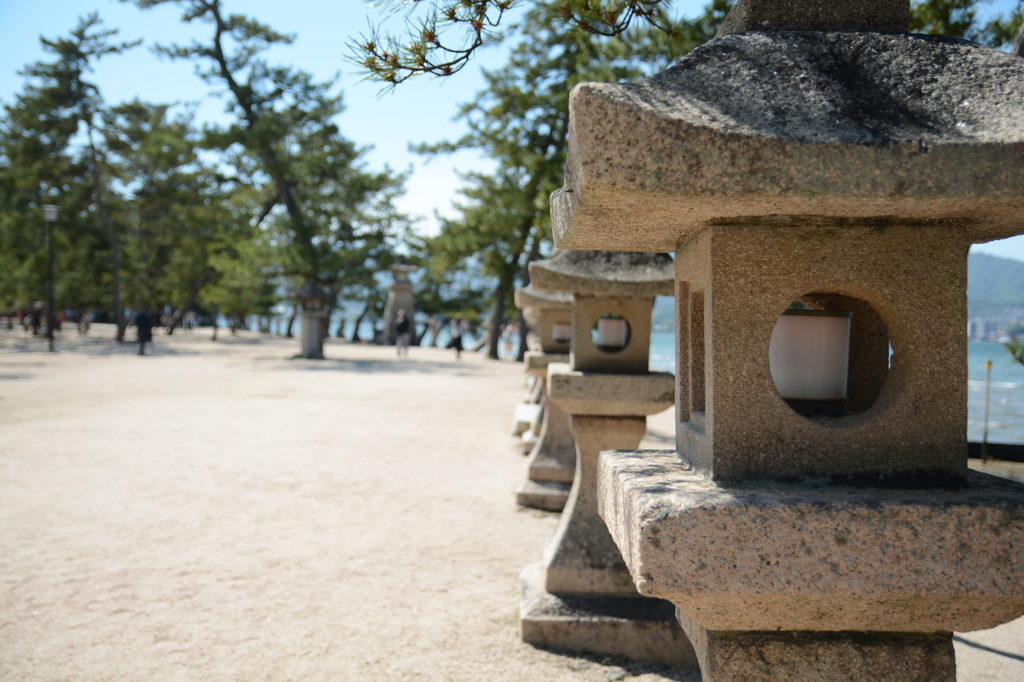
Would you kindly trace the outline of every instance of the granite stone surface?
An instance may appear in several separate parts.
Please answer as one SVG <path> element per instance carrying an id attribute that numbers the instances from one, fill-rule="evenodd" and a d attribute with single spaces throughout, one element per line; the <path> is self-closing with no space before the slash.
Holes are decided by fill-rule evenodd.
<path id="1" fill-rule="evenodd" d="M 539 563 L 528 567 L 521 575 L 520 628 L 523 641 L 539 646 L 623 657 L 634 660 L 693 669 L 697 667 L 696 655 L 674 615 L 674 607 L 666 601 L 642 597 L 612 597 L 596 595 L 554 595 L 544 590 L 544 566 Z"/>
<path id="2" fill-rule="evenodd" d="M 909 28 L 909 2 L 905 0 L 860 0 L 856 2 L 822 2 L 814 0 L 738 0 L 719 28 L 718 36 L 749 31 L 808 31 L 812 30 L 849 31 L 904 32 Z"/>
<path id="3" fill-rule="evenodd" d="M 672 284 L 674 277 L 674 266 L 671 256 L 665 253 L 651 253 L 561 250 L 548 260 L 531 262 L 529 266 L 531 285 L 536 288 L 571 292 L 575 294 L 610 297 L 651 297 L 659 295 L 672 295 Z"/>
<path id="4" fill-rule="evenodd" d="M 598 479 L 598 506 L 641 594 L 669 599 L 701 627 L 714 631 L 814 630 L 818 631 L 961 632 L 993 627 L 1024 614 L 1024 504 L 1024 485 L 972 471 L 963 490 L 909 490 L 759 483 L 718 485 L 692 473 L 672 451 L 602 451 Z"/>
<path id="5" fill-rule="evenodd" d="M 516 488 L 516 503 L 520 506 L 548 511 L 561 512 L 564 508 L 567 501 L 571 485 L 570 483 L 559 483 L 551 481 L 534 481 L 527 479 Z"/>
<path id="6" fill-rule="evenodd" d="M 572 338 L 569 363 L 573 370 L 640 375 L 647 374 L 649 365 L 651 324 L 654 297 L 619 297 L 575 295 L 572 316 Z M 628 341 L 624 348 L 613 350 L 603 349 L 595 344 L 592 332 L 600 317 L 606 314 L 617 315 L 625 320 L 628 328 Z"/>
<path id="7" fill-rule="evenodd" d="M 704 682 L 956 682 L 956 666 L 951 633 L 890 633 L 781 631 L 769 632 L 750 632 L 708 631 L 677 609 L 677 614 L 685 632 L 696 649 Z"/>
<path id="8" fill-rule="evenodd" d="M 966 476 L 967 377 L 966 372 L 966 242 L 962 231 L 934 226 L 836 229 L 742 224 L 711 227 L 682 247 L 677 256 L 677 370 L 680 407 L 676 441 L 681 456 L 703 474 L 719 481 L 837 476 L 953 480 Z M 797 414 L 779 396 L 771 375 L 768 348 L 777 318 L 796 300 L 814 308 L 853 311 L 850 352 L 849 416 L 811 419 Z"/>
<path id="9" fill-rule="evenodd" d="M 549 354 L 567 353 L 570 348 L 569 340 L 555 339 L 554 324 L 571 324 L 572 314 L 572 294 L 567 292 L 542 290 L 528 286 L 516 290 L 514 295 L 516 304 L 523 312 L 523 318 L 529 326 L 528 344 L 533 343 L 539 350 Z"/>
<path id="10" fill-rule="evenodd" d="M 776 222 L 834 229 L 855 225 L 950 225 L 962 230 L 968 243 L 1007 237 L 1024 232 L 1024 92 L 1024 59 L 956 39 L 908 34 L 780 31 L 723 35 L 694 50 L 668 70 L 632 84 L 579 84 L 570 96 L 571 134 L 564 188 L 551 195 L 555 242 L 563 248 L 676 251 L 678 246 L 715 222 L 772 217 Z"/>
<path id="11" fill-rule="evenodd" d="M 549 481 L 563 483 L 573 482 L 576 459 L 576 451 L 569 425 L 569 417 L 556 401 L 548 400 L 544 411 L 543 420 L 537 442 L 531 451 L 527 463 L 527 478 L 532 481 Z"/>
<path id="12" fill-rule="evenodd" d="M 609 596 L 638 596 L 630 573 L 598 512 L 597 499 L 598 456 L 603 447 L 637 447 L 645 434 L 646 421 L 645 417 L 598 417 L 571 415 L 570 424 L 576 447 L 576 470 L 572 488 L 558 527 L 547 543 L 544 550 L 545 590 L 555 594 L 595 594 Z"/>
<path id="13" fill-rule="evenodd" d="M 600 416 L 645 416 L 661 412 L 672 407 L 675 398 L 674 379 L 672 374 L 659 372 L 635 375 L 572 371 L 569 365 L 549 364 L 547 389 L 549 399 L 558 402 L 567 413 L 574 414 Z"/>
<path id="14" fill-rule="evenodd" d="M 550 364 L 557 363 L 563 364 L 569 362 L 569 355 L 562 353 L 550 353 L 534 351 L 526 351 L 524 358 L 524 363 L 526 372 L 545 380 L 547 373 L 547 369 Z"/>
<path id="15" fill-rule="evenodd" d="M 530 306 L 535 306 L 541 308 L 570 308 L 572 304 L 572 294 L 565 291 L 539 289 L 531 285 L 524 287 L 517 288 L 514 293 L 514 301 L 516 306 L 521 309 Z"/>

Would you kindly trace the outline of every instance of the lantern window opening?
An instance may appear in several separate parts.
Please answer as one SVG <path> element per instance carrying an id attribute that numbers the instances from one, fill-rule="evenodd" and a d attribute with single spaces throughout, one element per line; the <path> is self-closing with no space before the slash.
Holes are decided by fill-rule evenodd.
<path id="1" fill-rule="evenodd" d="M 791 409 L 806 418 L 835 420 L 864 413 L 874 405 L 888 376 L 894 351 L 887 326 L 875 308 L 867 300 L 838 293 L 818 291 L 801 296 L 779 316 L 773 328 L 768 350 L 770 374 L 777 394 Z"/>
<path id="2" fill-rule="evenodd" d="M 599 316 L 594 322 L 591 328 L 591 341 L 598 350 L 605 353 L 620 353 L 628 347 L 631 335 L 630 325 L 624 316 L 616 313 L 606 313 Z"/>

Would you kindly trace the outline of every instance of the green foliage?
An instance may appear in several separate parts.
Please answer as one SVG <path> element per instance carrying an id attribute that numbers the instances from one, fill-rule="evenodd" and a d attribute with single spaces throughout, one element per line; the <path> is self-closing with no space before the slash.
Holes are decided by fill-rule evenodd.
<path id="1" fill-rule="evenodd" d="M 153 105 L 136 100 L 108 110 L 103 117 L 103 139 L 108 170 L 119 182 L 123 200 L 117 204 L 113 214 L 122 235 L 126 280 L 126 300 L 130 307 L 168 303 L 187 309 L 193 307 L 203 286 L 214 280 L 216 275 L 210 264 L 210 250 L 233 236 L 236 218 L 229 204 L 231 192 L 212 169 L 199 162 L 198 134 L 188 117 L 170 118 L 168 105 Z"/>
<path id="2" fill-rule="evenodd" d="M 276 295 L 277 269 L 275 249 L 262 235 L 254 238 L 237 241 L 230 245 L 222 243 L 218 249 L 210 254 L 209 265 L 217 274 L 213 285 L 203 289 L 200 300 L 207 309 L 219 309 L 221 313 L 233 318 L 243 317 L 250 314 L 269 315 L 277 300 Z"/>
<path id="3" fill-rule="evenodd" d="M 408 3 L 390 0 L 384 5 L 390 13 L 404 12 L 408 29 L 402 34 L 386 33 L 376 26 L 348 43 L 349 59 L 360 67 L 365 77 L 392 87 L 417 75 L 451 76 L 466 66 L 481 47 L 500 41 L 510 32 L 509 23 L 525 9 L 537 7 L 540 3 L 520 0 L 434 0 Z M 608 37 L 620 36 L 639 28 L 661 36 L 666 45 L 692 43 L 699 33 L 705 36 L 698 44 L 714 34 L 705 29 L 720 24 L 719 12 L 733 3 L 722 0 L 712 0 L 701 19 L 689 20 L 676 18 L 672 12 L 672 0 L 558 0 L 550 6 L 554 13 L 553 23 L 562 33 L 579 32 Z M 965 38 L 993 47 L 1006 48 L 1011 44 L 1024 16 L 1020 2 L 1009 16 L 999 16 L 983 25 L 977 23 L 977 5 L 992 0 L 923 0 L 912 3 L 911 31 Z"/>
<path id="4" fill-rule="evenodd" d="M 207 128 L 204 143 L 230 156 L 239 174 L 237 181 L 252 188 L 260 200 L 260 210 L 252 217 L 255 224 L 268 229 L 270 242 L 278 252 L 282 275 L 296 281 L 313 280 L 336 295 L 348 290 L 365 289 L 373 273 L 389 261 L 391 241 L 405 220 L 393 207 L 392 201 L 402 189 L 405 177 L 388 170 L 370 173 L 361 159 L 364 151 L 342 135 L 334 119 L 343 109 L 340 95 L 331 94 L 332 83 L 315 83 L 311 75 L 298 69 L 270 65 L 261 55 L 271 46 L 289 43 L 292 39 L 249 17 L 224 13 L 220 0 L 136 0 L 141 8 L 173 3 L 181 8 L 183 22 L 200 21 L 212 27 L 209 42 L 159 47 L 170 58 L 194 61 L 198 75 L 211 86 L 227 89 L 227 109 L 237 119 L 228 126 Z"/>
<path id="5" fill-rule="evenodd" d="M 1003 344 L 1007 351 L 1015 361 L 1016 361 L 1024 366 L 1024 339 L 1014 339 Z"/>
<path id="6" fill-rule="evenodd" d="M 67 307 L 97 304 L 102 297 L 94 284 L 104 280 L 104 236 L 98 228 L 95 206 L 103 203 L 96 190 L 96 162 L 90 146 L 80 144 L 80 131 L 83 127 L 91 134 L 96 113 L 103 107 L 99 89 L 85 78 L 96 59 L 131 48 L 136 43 L 110 43 L 116 31 L 99 29 L 101 22 L 95 13 L 81 19 L 68 38 L 42 39 L 44 50 L 54 58 L 29 64 L 20 73 L 28 78 L 25 88 L 5 110 L 0 126 L 0 277 L 0 305 L 25 307 L 44 290 L 45 260 L 41 253 L 43 241 L 37 237 L 41 223 L 40 204 L 55 203 L 61 208 L 61 217 L 54 229 L 57 302 Z"/>
<path id="7" fill-rule="evenodd" d="M 335 295 L 364 295 L 378 286 L 373 274 L 391 262 L 394 239 L 408 222 L 392 206 L 406 178 L 391 171 L 371 172 L 364 167 L 363 150 L 342 135 L 335 120 L 343 106 L 331 83 L 317 83 L 304 71 L 269 64 L 262 56 L 267 48 L 292 39 L 246 16 L 223 14 L 219 0 L 138 0 L 142 9 L 170 2 L 183 8 L 182 20 L 207 23 L 213 31 L 208 42 L 159 47 L 165 56 L 193 61 L 199 76 L 224 93 L 233 123 L 198 131 L 190 117 L 172 115 L 171 106 L 134 101 L 107 108 L 97 88 L 85 78 L 95 60 L 135 45 L 111 42 L 116 32 L 101 30 L 99 17 L 90 14 L 67 38 L 42 41 L 55 58 L 29 65 L 23 72 L 30 79 L 15 103 L 5 107 L 0 130 L 0 308 L 27 307 L 44 297 L 46 262 L 40 204 L 58 203 L 63 212 L 54 232 L 57 260 L 57 299 L 61 306 L 110 310 L 120 320 L 121 295 L 131 307 L 172 305 L 185 311 L 203 303 L 233 316 L 269 312 L 277 293 L 311 277 Z"/>
<path id="8" fill-rule="evenodd" d="M 529 12 L 541 7 L 542 3 L 525 3 L 515 0 L 436 0 L 429 3 L 391 3 L 390 10 L 406 9 L 408 29 L 404 35 L 396 36 L 374 28 L 348 44 L 350 59 L 361 66 L 367 78 L 393 86 L 417 75 L 450 76 L 465 67 L 478 49 L 505 36 L 510 15 L 517 15 L 526 6 Z M 656 30 L 670 42 L 684 41 L 691 26 L 672 17 L 668 10 L 672 0 L 560 0 L 544 10 L 551 14 L 549 24 L 561 33 L 577 32 L 607 37 L 619 36 L 638 25 Z"/>
<path id="9" fill-rule="evenodd" d="M 496 168 L 493 172 L 464 174 L 458 218 L 442 220 L 440 235 L 424 240 L 421 247 L 430 257 L 430 273 L 435 279 L 460 267 L 478 268 L 481 275 L 496 283 L 491 320 L 492 341 L 496 343 L 498 325 L 503 322 L 505 301 L 510 301 L 517 277 L 526 284 L 526 264 L 547 251 L 551 230 L 548 196 L 562 185 L 568 138 L 568 100 L 573 86 L 584 81 L 625 81 L 649 75 L 712 36 L 730 6 L 725 1 L 709 6 L 703 18 L 688 23 L 684 38 L 666 45 L 666 33 L 647 26 L 638 27 L 621 36 L 606 37 L 579 31 L 564 31 L 558 3 L 536 4 L 509 35 L 518 39 L 507 66 L 484 74 L 488 85 L 473 101 L 462 106 L 459 115 L 470 131 L 458 140 L 418 148 L 424 154 L 450 153 L 462 149 L 478 149 L 495 160 Z"/>
<path id="10" fill-rule="evenodd" d="M 1014 37 L 1024 18 L 1024 3 L 1019 2 L 1009 16 L 1000 15 L 981 25 L 978 20 L 978 10 L 979 0 L 924 0 L 911 3 L 911 32 L 963 38 L 995 48 L 1007 48 L 1013 41 Z"/>

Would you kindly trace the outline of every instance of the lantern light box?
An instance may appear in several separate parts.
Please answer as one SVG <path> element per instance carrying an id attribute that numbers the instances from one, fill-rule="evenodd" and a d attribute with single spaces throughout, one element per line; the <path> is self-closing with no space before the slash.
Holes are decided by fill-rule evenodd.
<path id="1" fill-rule="evenodd" d="M 796 411 L 805 416 L 843 416 L 846 412 L 851 312 L 788 309 L 778 320 L 773 331 L 769 347 L 769 358 L 771 375 L 779 395 Z"/>

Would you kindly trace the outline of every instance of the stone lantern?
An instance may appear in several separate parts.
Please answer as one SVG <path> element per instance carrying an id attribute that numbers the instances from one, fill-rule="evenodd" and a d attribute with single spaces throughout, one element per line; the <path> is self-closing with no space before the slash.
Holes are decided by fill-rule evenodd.
<path id="1" fill-rule="evenodd" d="M 597 512 L 596 481 L 598 452 L 605 448 L 636 448 L 646 432 L 646 416 L 666 410 L 673 404 L 674 384 L 672 374 L 648 371 L 652 309 L 655 296 L 672 293 L 673 261 L 667 254 L 562 251 L 547 261 L 530 263 L 531 283 L 536 288 L 573 293 L 570 362 L 548 364 L 547 395 L 549 406 L 567 412 L 576 452 L 575 478 L 558 528 L 546 546 L 543 561 L 523 571 L 520 619 L 522 639 L 528 643 L 675 665 L 695 665 L 694 653 L 675 619 L 672 603 L 639 596 L 624 561 Z"/>
<path id="2" fill-rule="evenodd" d="M 906 34 L 910 2 L 894 0 L 839 4 L 814 1 L 739 0 L 716 38 L 653 78 L 630 84 L 582 84 L 571 95 L 571 136 L 564 189 L 552 196 L 556 244 L 565 248 L 676 251 L 678 452 L 604 452 L 600 461 L 599 507 L 641 593 L 671 600 L 699 656 L 704 680 L 955 680 L 951 633 L 992 627 L 1024 614 L 1024 487 L 966 469 L 966 257 L 969 244 L 1024 233 L 1024 60 L 960 40 Z M 788 333 L 787 310 L 830 312 L 842 321 L 829 332 Z M 843 403 L 840 410 L 808 405 L 804 390 Z M 821 333 L 815 352 L 801 352 L 792 346 Z"/>
<path id="3" fill-rule="evenodd" d="M 395 326 L 399 311 L 404 311 L 406 319 L 410 320 L 410 328 L 414 346 L 416 344 L 415 321 L 415 311 L 412 290 L 412 284 L 409 279 L 410 274 L 418 269 L 417 265 L 409 265 L 402 256 L 398 256 L 395 262 L 390 268 L 395 281 L 388 286 L 388 296 L 385 304 L 383 345 L 395 345 L 397 337 Z"/>
<path id="4" fill-rule="evenodd" d="M 323 327 L 326 314 L 324 303 L 328 297 L 328 293 L 320 287 L 312 280 L 307 280 L 302 286 L 293 293 L 293 297 L 299 301 L 301 308 L 301 353 L 298 357 L 312 359 L 323 359 Z"/>
<path id="5" fill-rule="evenodd" d="M 537 381 L 541 391 L 540 402 L 543 414 L 539 436 L 530 453 L 527 465 L 527 479 L 516 489 L 516 500 L 518 505 L 560 512 L 564 508 L 574 476 L 576 453 L 566 413 L 557 405 L 547 400 L 544 390 L 546 383 L 548 366 L 553 363 L 566 363 L 569 359 L 571 325 L 572 295 L 566 292 L 541 290 L 528 285 L 515 291 L 515 304 L 524 311 L 524 317 L 531 326 L 530 338 L 534 339 L 535 347 L 525 353 L 524 360 L 527 372 Z"/>

